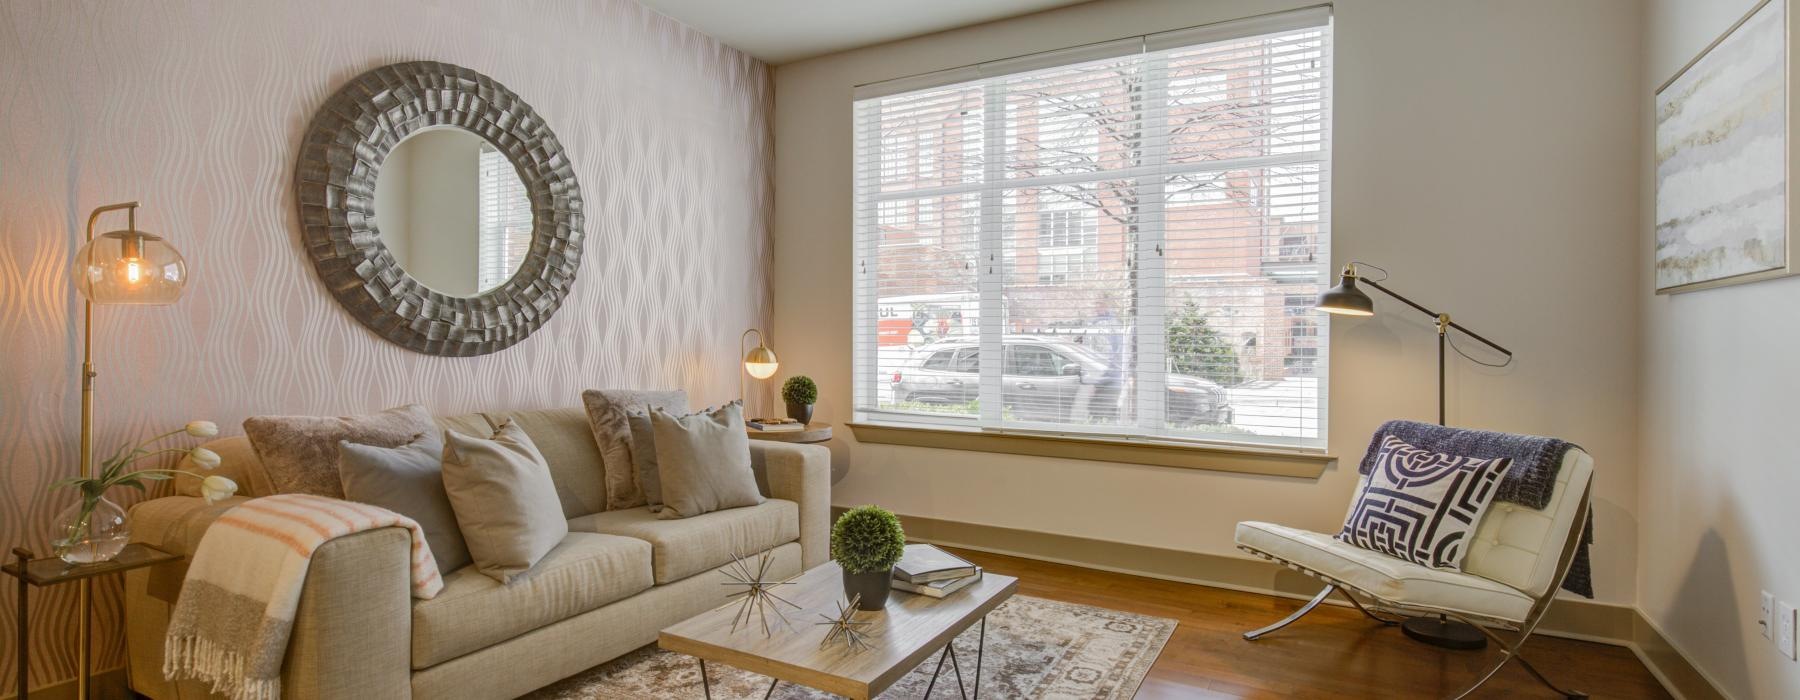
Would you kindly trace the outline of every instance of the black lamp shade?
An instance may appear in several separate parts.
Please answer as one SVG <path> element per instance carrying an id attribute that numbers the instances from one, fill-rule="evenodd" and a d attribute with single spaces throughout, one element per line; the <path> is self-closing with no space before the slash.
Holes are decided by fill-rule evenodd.
<path id="1" fill-rule="evenodd" d="M 1356 277 L 1347 275 L 1341 278 L 1339 285 L 1320 294 L 1315 307 L 1328 313 L 1353 316 L 1372 316 L 1374 312 L 1373 301 L 1369 296 L 1357 288 Z"/>

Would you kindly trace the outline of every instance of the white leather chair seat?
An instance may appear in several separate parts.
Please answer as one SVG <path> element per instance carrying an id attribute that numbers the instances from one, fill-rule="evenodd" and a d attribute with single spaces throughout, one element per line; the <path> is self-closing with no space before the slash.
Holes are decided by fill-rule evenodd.
<path id="1" fill-rule="evenodd" d="M 1521 591 L 1485 578 L 1457 571 L 1427 567 L 1357 547 L 1328 535 L 1264 522 L 1248 521 L 1237 524 L 1235 539 L 1239 546 L 1265 554 L 1336 580 L 1393 604 L 1521 622 L 1530 614 L 1534 600 Z"/>

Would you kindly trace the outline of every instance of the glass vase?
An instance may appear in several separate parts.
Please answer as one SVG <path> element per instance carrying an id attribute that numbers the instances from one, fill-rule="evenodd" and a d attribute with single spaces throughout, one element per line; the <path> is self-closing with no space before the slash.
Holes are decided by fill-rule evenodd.
<path id="1" fill-rule="evenodd" d="M 110 561 L 118 555 L 130 540 L 125 511 L 107 498 L 101 496 L 92 500 L 84 499 L 64 510 L 57 516 L 52 532 L 54 553 L 69 564 L 89 564 Z"/>

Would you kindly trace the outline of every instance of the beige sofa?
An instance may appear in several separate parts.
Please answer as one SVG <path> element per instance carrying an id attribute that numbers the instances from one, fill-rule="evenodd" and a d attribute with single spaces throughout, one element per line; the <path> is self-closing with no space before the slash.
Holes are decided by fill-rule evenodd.
<path id="1" fill-rule="evenodd" d="M 548 461 L 571 533 L 522 580 L 504 586 L 470 567 L 445 574 L 443 592 L 431 600 L 413 600 L 409 594 L 408 535 L 399 527 L 368 531 L 328 542 L 314 554 L 283 670 L 284 696 L 296 698 L 510 698 L 531 691 L 655 641 L 657 630 L 725 602 L 717 570 L 737 555 L 771 551 L 777 576 L 786 577 L 827 560 L 830 456 L 824 447 L 751 441 L 753 463 L 766 503 L 677 520 L 659 520 L 646 508 L 606 511 L 599 451 L 582 408 L 440 417 L 441 426 L 481 435 L 492 420 L 510 417 L 529 434 Z M 181 554 L 192 554 L 212 521 L 244 498 L 271 494 L 270 481 L 244 437 L 232 437 L 208 444 L 225 458 L 219 472 L 238 480 L 241 496 L 210 506 L 196 496 L 196 479 L 176 480 L 183 494 L 146 501 L 131 510 L 132 538 Z M 194 682 L 170 683 L 162 675 L 164 631 L 186 569 L 185 560 L 127 575 L 125 598 L 131 688 L 158 700 L 208 697 L 207 688 Z"/>

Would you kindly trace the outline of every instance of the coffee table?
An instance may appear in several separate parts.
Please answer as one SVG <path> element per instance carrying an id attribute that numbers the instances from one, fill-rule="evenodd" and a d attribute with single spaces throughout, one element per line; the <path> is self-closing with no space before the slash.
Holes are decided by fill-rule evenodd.
<path id="1" fill-rule="evenodd" d="M 834 615 L 844 599 L 841 568 L 834 562 L 828 562 L 796 576 L 792 585 L 776 586 L 771 590 L 800 608 L 781 607 L 791 626 L 779 627 L 772 621 L 773 636 L 765 637 L 759 624 L 731 630 L 738 605 L 735 601 L 662 630 L 658 642 L 663 649 L 697 657 L 707 698 L 711 697 L 705 662 L 715 661 L 774 678 L 765 699 L 782 680 L 858 700 L 867 700 L 881 693 L 937 651 L 938 659 L 930 687 L 934 687 L 948 657 L 956 676 L 959 693 L 968 698 L 951 640 L 974 624 L 981 624 L 972 696 L 979 697 L 986 615 L 1017 592 L 1017 578 L 985 572 L 983 579 L 940 600 L 894 590 L 884 610 L 859 613 L 856 619 L 874 623 L 863 628 L 871 648 L 852 650 L 839 641 L 822 646 L 828 627 L 814 624 Z"/>

